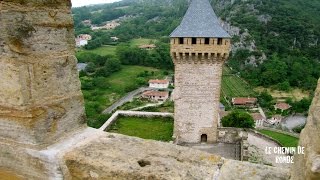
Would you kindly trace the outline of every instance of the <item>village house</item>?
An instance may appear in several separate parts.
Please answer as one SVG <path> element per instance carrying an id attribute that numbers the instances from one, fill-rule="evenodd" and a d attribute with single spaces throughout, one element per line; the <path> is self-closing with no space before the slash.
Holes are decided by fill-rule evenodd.
<path id="1" fill-rule="evenodd" d="M 146 98 L 153 101 L 166 101 L 169 97 L 169 92 L 165 91 L 145 91 L 142 95 L 143 98 Z"/>
<path id="2" fill-rule="evenodd" d="M 263 127 L 263 124 L 266 119 L 266 118 L 261 115 L 261 113 L 251 113 L 251 115 L 253 119 L 255 122 L 255 126 L 256 128 Z"/>
<path id="3" fill-rule="evenodd" d="M 288 104 L 283 102 L 280 102 L 274 105 L 275 110 L 279 110 L 277 109 L 281 110 L 281 112 L 285 111 L 291 108 L 292 107 Z"/>
<path id="4" fill-rule="evenodd" d="M 76 47 L 80 47 L 84 46 L 88 44 L 88 41 L 92 39 L 91 35 L 87 34 L 81 34 L 75 39 L 76 43 Z"/>
<path id="5" fill-rule="evenodd" d="M 82 21 L 82 24 L 86 26 L 91 26 L 91 22 L 92 24 L 91 20 L 86 20 Z"/>
<path id="6" fill-rule="evenodd" d="M 90 40 L 92 39 L 92 36 L 88 34 L 82 34 L 78 35 L 78 38 L 89 41 Z"/>
<path id="7" fill-rule="evenodd" d="M 257 98 L 253 98 L 247 97 L 249 98 L 243 97 L 235 97 L 237 98 L 232 98 L 232 104 L 235 106 L 240 106 L 251 107 L 255 107 L 257 104 Z"/>
<path id="8" fill-rule="evenodd" d="M 169 81 L 167 80 L 161 80 L 155 79 L 157 80 L 149 80 L 149 87 L 152 88 L 160 89 L 164 89 L 168 88 L 169 84 Z"/>
<path id="9" fill-rule="evenodd" d="M 91 29 L 94 30 L 107 29 L 108 30 L 113 29 L 121 25 L 119 24 L 121 23 L 119 23 L 115 21 L 109 21 L 111 22 L 107 22 L 104 26 L 98 26 L 100 27 L 94 26 L 92 26 Z"/>
<path id="10" fill-rule="evenodd" d="M 144 45 L 140 45 L 139 48 L 142 49 L 151 50 L 157 47 L 156 46 L 155 44 L 146 44 Z"/>
<path id="11" fill-rule="evenodd" d="M 272 125 L 279 125 L 281 122 L 283 118 L 281 115 L 274 115 L 276 116 L 272 116 L 269 120 L 268 118 L 268 123 Z"/>
<path id="12" fill-rule="evenodd" d="M 114 41 L 118 41 L 119 39 L 120 38 L 113 36 L 115 37 L 111 37 L 111 40 Z"/>

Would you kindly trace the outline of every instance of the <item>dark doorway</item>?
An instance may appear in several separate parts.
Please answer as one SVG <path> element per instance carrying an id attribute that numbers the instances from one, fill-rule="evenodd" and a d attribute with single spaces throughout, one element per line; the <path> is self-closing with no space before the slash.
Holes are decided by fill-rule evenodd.
<path id="1" fill-rule="evenodd" d="M 202 134 L 201 137 L 201 142 L 207 142 L 207 135 L 206 134 Z"/>

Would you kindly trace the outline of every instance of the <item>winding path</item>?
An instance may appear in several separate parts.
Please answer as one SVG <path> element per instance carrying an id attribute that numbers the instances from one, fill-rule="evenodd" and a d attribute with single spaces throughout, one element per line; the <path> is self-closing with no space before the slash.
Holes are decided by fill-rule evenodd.
<path id="1" fill-rule="evenodd" d="M 112 111 L 113 111 L 127 102 L 131 101 L 134 97 L 135 96 L 138 94 L 143 92 L 147 90 L 151 90 L 153 88 L 146 87 L 142 87 L 140 88 L 130 92 L 123 97 L 119 100 L 106 109 L 101 113 L 106 114 L 112 113 Z"/>
<path id="2" fill-rule="evenodd" d="M 279 145 L 274 142 L 266 140 L 254 134 L 249 132 L 248 135 L 248 142 L 250 145 L 249 149 L 249 153 L 252 155 L 253 153 L 259 160 L 257 161 L 261 161 L 268 164 L 271 164 L 276 167 L 281 167 L 288 168 L 292 165 L 291 164 L 281 163 L 276 163 L 276 157 L 278 157 L 282 156 L 286 157 L 288 155 L 280 155 L 272 153 L 273 154 L 266 154 L 265 150 L 267 146 L 268 147 L 271 147 L 272 149 L 275 147 L 279 147 Z"/>

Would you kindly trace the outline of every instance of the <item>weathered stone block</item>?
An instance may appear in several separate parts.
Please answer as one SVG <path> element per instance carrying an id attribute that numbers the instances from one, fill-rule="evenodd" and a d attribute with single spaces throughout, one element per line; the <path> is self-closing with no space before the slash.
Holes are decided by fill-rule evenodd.
<path id="1" fill-rule="evenodd" d="M 29 1 L 21 0 L 5 0 L 1 1 L 0 18 L 0 70 L 1 82 L 0 97 L 0 137 L 1 137 L 21 143 L 37 145 L 47 145 L 54 142 L 75 129 L 83 126 L 85 117 L 83 103 L 83 97 L 80 88 L 80 83 L 76 67 L 77 61 L 74 55 L 74 39 L 73 22 L 70 9 L 70 1 L 62 0 L 33 0 Z"/>

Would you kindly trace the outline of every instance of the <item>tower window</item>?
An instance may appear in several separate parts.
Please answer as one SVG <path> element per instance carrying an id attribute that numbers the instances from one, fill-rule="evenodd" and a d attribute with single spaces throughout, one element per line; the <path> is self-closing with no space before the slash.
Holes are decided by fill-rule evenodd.
<path id="1" fill-rule="evenodd" d="M 222 38 L 218 38 L 218 45 L 222 45 Z"/>
<path id="2" fill-rule="evenodd" d="M 192 38 L 192 44 L 197 44 L 197 38 Z"/>
<path id="3" fill-rule="evenodd" d="M 179 44 L 184 44 L 184 38 L 179 38 Z"/>
<path id="4" fill-rule="evenodd" d="M 209 44 L 210 40 L 210 38 L 205 38 L 205 43 L 203 44 Z"/>

